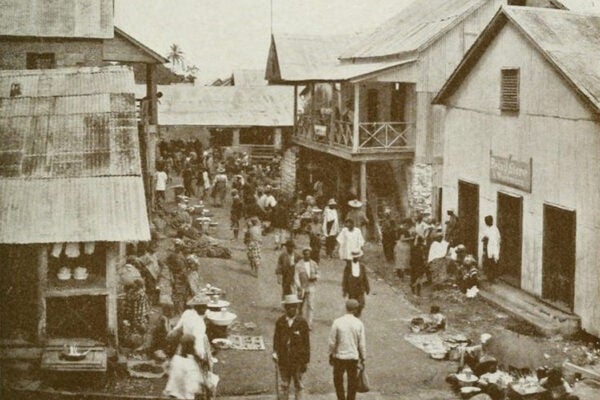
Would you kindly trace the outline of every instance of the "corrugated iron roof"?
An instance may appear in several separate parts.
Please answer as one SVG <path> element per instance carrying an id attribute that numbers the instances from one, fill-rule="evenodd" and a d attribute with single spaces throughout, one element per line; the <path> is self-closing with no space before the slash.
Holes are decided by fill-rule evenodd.
<path id="1" fill-rule="evenodd" d="M 552 4 L 553 4 L 559 8 L 568 10 L 573 11 L 596 12 L 596 13 L 600 12 L 600 0 L 550 0 Z"/>
<path id="2" fill-rule="evenodd" d="M 0 0 L 0 36 L 50 37 L 73 38 L 86 38 L 107 39 L 113 37 L 113 0 Z"/>
<path id="3" fill-rule="evenodd" d="M 141 171 L 136 117 L 133 72 L 125 67 L 91 68 L 18 71 L 0 71 L 0 203 L 0 243 L 40 243 L 70 241 L 101 241 L 148 240 L 149 233 Z"/>
<path id="4" fill-rule="evenodd" d="M 473 67 L 490 41 L 490 37 L 497 34 L 498 27 L 510 20 L 517 28 L 542 54 L 594 109 L 600 112 L 600 15 L 542 8 L 516 7 L 509 7 L 505 6 L 496 15 L 466 55 L 434 100 L 435 103 L 442 102 L 457 89 Z"/>
<path id="5" fill-rule="evenodd" d="M 269 81 L 278 82 L 337 81 L 348 80 L 359 76 L 394 67 L 407 62 L 398 60 L 378 62 L 360 63 L 341 62 L 338 58 L 340 53 L 352 43 L 361 37 L 357 35 L 331 36 L 288 35 L 273 35 L 268 64 L 277 63 L 278 71 L 272 68 L 268 68 L 267 77 Z"/>
<path id="6" fill-rule="evenodd" d="M 191 125 L 213 127 L 252 126 L 293 126 L 293 91 L 292 87 L 275 85 L 263 86 L 226 86 L 222 87 L 208 86 L 196 86 L 188 84 L 177 84 L 171 85 L 159 86 L 158 91 L 163 93 L 158 108 L 159 125 Z M 137 92 L 141 93 L 142 89 L 140 84 Z"/>
<path id="7" fill-rule="evenodd" d="M 265 78 L 265 71 L 257 69 L 239 69 L 233 71 L 233 76 L 234 86 L 264 86 L 268 84 L 267 80 Z"/>
<path id="8" fill-rule="evenodd" d="M 0 179 L 0 243 L 18 244 L 37 243 L 102 241 L 144 241 L 150 239 L 142 179 L 138 176 L 50 179 Z"/>
<path id="9" fill-rule="evenodd" d="M 435 38 L 452 28 L 457 23 L 489 0 L 414 0 L 413 2 L 370 34 L 338 54 L 343 59 L 355 59 L 388 57 L 418 51 L 432 43 Z"/>

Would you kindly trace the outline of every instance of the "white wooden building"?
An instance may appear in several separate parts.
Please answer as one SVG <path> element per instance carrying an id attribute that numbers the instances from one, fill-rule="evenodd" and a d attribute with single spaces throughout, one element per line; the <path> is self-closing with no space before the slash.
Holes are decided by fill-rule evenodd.
<path id="1" fill-rule="evenodd" d="M 500 262 L 504 270 L 506 281 L 550 304 L 580 316 L 583 330 L 600 337 L 600 248 L 597 243 L 600 232 L 600 28 L 600 15 L 557 10 L 520 7 L 504 7 L 494 17 L 434 100 L 444 115 L 444 139 L 443 208 L 457 208 L 465 233 L 464 239 L 469 251 L 482 253 L 479 237 L 486 215 L 494 216 L 502 235 Z"/>

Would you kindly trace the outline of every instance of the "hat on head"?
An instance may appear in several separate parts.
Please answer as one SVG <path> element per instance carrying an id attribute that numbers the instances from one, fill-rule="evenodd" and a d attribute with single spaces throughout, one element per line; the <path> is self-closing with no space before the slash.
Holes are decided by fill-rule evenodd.
<path id="1" fill-rule="evenodd" d="M 272 190 L 272 186 L 268 184 L 267 184 L 265 188 L 265 191 L 270 191 Z"/>
<path id="2" fill-rule="evenodd" d="M 305 252 L 310 252 L 313 250 L 308 246 L 304 246 L 302 249 L 303 254 Z"/>
<path id="3" fill-rule="evenodd" d="M 187 306 L 204 305 L 208 305 L 209 301 L 209 300 L 208 296 L 202 293 L 198 293 L 200 294 L 197 294 L 185 304 L 189 305 Z"/>
<path id="4" fill-rule="evenodd" d="M 285 295 L 283 301 L 282 299 L 281 304 L 285 305 L 290 304 L 298 304 L 302 302 L 297 296 L 296 294 L 287 294 L 289 295 Z"/>
<path id="5" fill-rule="evenodd" d="M 454 208 L 450 208 L 447 210 L 447 214 L 453 214 L 455 213 L 455 209 Z"/>
<path id="6" fill-rule="evenodd" d="M 346 302 L 345 307 L 346 305 L 346 310 L 350 312 L 355 311 L 359 309 L 360 305 L 358 301 L 354 299 L 348 299 Z"/>
<path id="7" fill-rule="evenodd" d="M 216 172 L 219 173 L 224 173 L 226 172 L 224 168 L 220 167 L 219 167 Z"/>
<path id="8" fill-rule="evenodd" d="M 359 208 L 363 205 L 361 201 L 355 199 L 348 202 L 348 205 L 353 208 Z"/>
<path id="9" fill-rule="evenodd" d="M 470 254 L 466 256 L 463 262 L 467 265 L 472 265 L 477 263 L 477 262 L 474 256 Z"/>
<path id="10" fill-rule="evenodd" d="M 391 214 L 391 209 L 388 207 L 387 206 L 384 210 L 384 214 L 388 215 Z"/>
<path id="11" fill-rule="evenodd" d="M 456 252 L 462 252 L 466 251 L 466 247 L 462 244 L 460 244 L 456 246 L 455 251 Z"/>
<path id="12" fill-rule="evenodd" d="M 175 238 L 174 241 L 174 245 L 177 246 L 182 246 L 184 245 L 184 241 L 183 240 L 179 238 Z"/>
<path id="13" fill-rule="evenodd" d="M 333 206 L 337 205 L 336 200 L 333 198 L 332 198 L 329 200 L 327 205 L 329 206 Z"/>
<path id="14" fill-rule="evenodd" d="M 289 239 L 291 240 L 287 240 L 284 245 L 286 246 L 284 247 L 288 247 L 295 248 L 295 244 L 293 240 Z"/>

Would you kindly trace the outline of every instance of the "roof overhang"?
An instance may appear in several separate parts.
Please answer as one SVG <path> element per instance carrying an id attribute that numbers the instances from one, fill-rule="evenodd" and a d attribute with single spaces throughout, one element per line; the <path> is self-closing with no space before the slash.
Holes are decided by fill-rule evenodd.
<path id="1" fill-rule="evenodd" d="M 128 62 L 141 62 L 151 64 L 164 64 L 169 62 L 169 60 L 139 41 L 116 26 L 114 28 L 114 37 L 104 41 L 104 54 L 103 56 L 105 61 Z M 128 51 L 130 51 L 134 54 L 132 57 L 122 56 L 119 51 L 112 51 L 111 46 L 116 45 L 119 40 L 123 40 L 129 47 Z"/>

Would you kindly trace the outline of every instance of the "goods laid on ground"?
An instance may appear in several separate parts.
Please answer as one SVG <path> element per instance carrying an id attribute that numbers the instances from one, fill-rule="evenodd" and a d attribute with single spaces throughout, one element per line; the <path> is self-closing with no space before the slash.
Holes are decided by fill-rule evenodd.
<path id="1" fill-rule="evenodd" d="M 263 337 L 261 336 L 234 335 L 233 335 L 230 335 L 228 338 L 231 344 L 229 347 L 236 350 L 251 350 L 255 351 L 260 350 L 264 350 L 266 349 Z"/>

